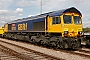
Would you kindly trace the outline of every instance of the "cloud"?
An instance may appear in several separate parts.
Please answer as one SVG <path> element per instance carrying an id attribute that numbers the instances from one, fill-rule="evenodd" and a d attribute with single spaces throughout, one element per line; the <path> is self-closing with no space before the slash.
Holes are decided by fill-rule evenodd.
<path id="1" fill-rule="evenodd" d="M 23 9 L 21 8 L 17 8 L 15 12 L 18 13 L 22 13 L 23 11 Z"/>
<path id="2" fill-rule="evenodd" d="M 12 15 L 16 15 L 17 14 L 21 16 L 23 11 L 23 9 L 21 8 L 16 8 L 15 12 L 14 10 L 0 10 L 0 15 L 6 16 L 9 15 L 9 16 Z"/>
<path id="3" fill-rule="evenodd" d="M 5 24 L 6 22 L 7 21 L 2 21 L 0 22 Z"/>
<path id="4" fill-rule="evenodd" d="M 8 22 L 12 21 L 21 17 L 22 15 L 23 9 L 21 8 L 16 8 L 16 10 L 0 10 L 0 26 L 1 26 Z"/>
<path id="5" fill-rule="evenodd" d="M 0 14 L 0 26 L 4 26 L 4 24 L 14 20 L 20 18 L 16 16 L 1 16 Z"/>
<path id="6" fill-rule="evenodd" d="M 15 19 L 24 17 L 28 16 L 31 17 L 29 16 L 34 16 L 38 14 L 41 11 L 39 11 L 41 7 L 41 0 L 0 0 L 0 22 L 1 20 L 0 25 L 3 23 L 8 22 L 12 20 L 16 20 Z M 42 0 L 42 13 L 47 12 L 49 12 L 62 9 L 67 8 L 73 6 L 80 10 L 80 11 L 83 15 L 83 21 L 84 27 L 85 27 L 89 26 L 89 28 L 90 26 L 89 24 L 90 24 L 89 21 L 90 23 L 90 12 L 89 14 L 90 10 L 90 2 L 89 4 L 90 0 L 82 0 L 84 1 L 80 0 L 68 0 L 70 1 L 66 0 Z M 25 14 L 29 12 L 31 15 L 27 14 Z"/>
<path id="7" fill-rule="evenodd" d="M 29 15 L 28 17 L 35 16 L 33 15 Z"/>
<path id="8" fill-rule="evenodd" d="M 22 16 L 22 14 L 19 14 L 19 16 Z"/>
<path id="9" fill-rule="evenodd" d="M 0 0 L 0 9 L 7 9 L 13 2 L 13 0 Z"/>
<path id="10" fill-rule="evenodd" d="M 86 0 L 81 1 L 83 0 L 74 0 L 73 2 L 77 4 L 83 4 L 87 2 Z"/>
<path id="11" fill-rule="evenodd" d="M 9 21 L 17 19 L 16 16 L 0 16 L 0 21 L 4 21 L 9 22 Z"/>
<path id="12" fill-rule="evenodd" d="M 66 2 L 65 1 L 67 0 L 56 0 L 58 1 L 54 0 L 48 0 L 50 1 L 46 0 L 42 0 L 42 12 L 45 13 L 43 12 L 48 12 L 58 10 L 65 8 Z M 41 4 L 40 0 L 39 0 L 34 4 L 39 8 L 41 8 Z"/>
<path id="13" fill-rule="evenodd" d="M 22 7 L 25 7 L 30 6 L 34 4 L 36 4 L 34 3 L 38 1 L 34 0 L 23 0 L 19 2 L 16 4 Z"/>
<path id="14" fill-rule="evenodd" d="M 83 22 L 83 27 L 85 28 L 86 27 L 90 27 L 90 22 Z"/>
<path id="15" fill-rule="evenodd" d="M 9 12 L 8 10 L 0 10 L 0 15 L 5 14 Z"/>

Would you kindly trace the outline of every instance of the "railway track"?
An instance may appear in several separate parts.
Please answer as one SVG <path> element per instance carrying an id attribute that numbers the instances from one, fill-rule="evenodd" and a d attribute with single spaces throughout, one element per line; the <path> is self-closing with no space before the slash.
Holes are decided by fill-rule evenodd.
<path id="1" fill-rule="evenodd" d="M 82 50 L 78 50 L 76 51 L 72 51 L 69 53 L 74 54 L 84 57 L 86 57 L 90 59 L 90 51 Z"/>
<path id="2" fill-rule="evenodd" d="M 30 59 L 35 60 L 36 59 L 36 60 L 73 60 L 74 59 L 74 60 L 77 60 L 79 56 L 81 59 L 80 60 L 83 60 L 84 57 L 84 60 L 89 60 L 90 59 L 90 53 L 88 54 L 88 53 L 90 50 L 88 49 L 88 50 L 85 50 L 84 48 L 82 50 L 77 50 L 77 51 L 67 51 L 67 50 L 60 50 L 59 48 L 58 50 L 54 50 L 53 52 L 50 52 L 50 54 L 49 53 L 46 53 L 44 54 L 44 52 L 39 52 L 39 51 L 37 51 L 38 49 L 40 50 L 43 51 L 43 49 L 40 49 L 36 47 L 33 47 L 33 48 L 36 48 L 37 50 L 32 49 L 32 46 L 30 47 L 27 46 L 31 44 L 23 43 L 23 44 L 26 44 L 24 46 L 22 46 L 22 42 L 19 41 L 19 42 L 15 43 L 16 41 L 14 42 L 14 41 L 10 42 L 11 40 L 0 39 L 0 45 L 1 43 L 4 43 L 4 44 L 10 44 L 11 46 L 17 46 L 19 49 L 21 51 L 20 48 L 28 52 L 20 52 L 20 54 L 18 53 L 16 54 L 15 52 L 14 55 L 18 56 L 18 58 L 22 58 L 23 57 L 23 59 L 30 60 Z M 54 49 L 49 49 L 50 51 Z M 64 56 L 63 56 L 63 52 L 65 54 Z M 72 58 L 72 56 L 74 56 L 74 58 Z M 67 56 L 66 58 L 65 55 Z M 42 46 L 41 48 L 43 48 Z M 56 52 L 55 54 L 54 52 Z M 25 56 L 23 57 L 23 55 Z M 62 58 L 61 56 L 63 56 Z M 19 44 L 21 44 L 19 45 Z M 62 54 L 60 55 L 60 54 Z M 69 56 L 69 55 L 71 55 Z M 76 57 L 76 56 L 78 56 Z M 29 58 L 31 58 L 29 59 Z M 20 43 L 19 43 L 20 42 Z M 10 50 L 9 50 L 10 51 Z M 48 51 L 48 50 L 47 50 Z M 32 55 L 32 56 L 31 56 Z M 56 55 L 57 55 L 57 56 Z M 29 57 L 28 57 L 29 56 Z M 71 57 L 70 56 L 71 56 Z M 70 57 L 70 58 L 69 58 Z"/>
<path id="3" fill-rule="evenodd" d="M 26 48 L 19 45 L 14 44 L 9 42 L 4 41 L 6 40 L 1 40 L 0 38 L 0 46 L 3 52 L 5 52 L 11 54 L 13 56 L 15 56 L 23 60 L 63 60 L 65 59 L 55 57 L 50 55 L 45 54 L 37 51 Z"/>
<path id="4" fill-rule="evenodd" d="M 11 54 L 6 54 L 6 53 L 1 51 L 3 49 L 0 49 L 0 56 L 0 60 L 23 60 L 14 56 L 9 55 Z M 0 48 L 1 48 L 1 47 L 0 46 Z"/>
<path id="5" fill-rule="evenodd" d="M 61 50 L 57 49 L 57 51 L 59 51 L 67 53 L 74 55 L 80 56 L 83 57 L 90 59 L 90 50 L 88 51 L 83 49 L 82 51 L 82 49 L 74 51 L 72 50 L 73 51 L 69 50 L 71 51 L 65 50 L 63 50 L 59 49 Z M 86 58 L 85 60 L 87 60 Z"/>
<path id="6" fill-rule="evenodd" d="M 68 53 L 75 55 L 82 56 L 80 57 L 85 57 L 90 59 L 90 48 L 84 48 L 86 47 L 82 48 L 78 50 L 67 50 L 57 49 L 55 50 L 60 51 Z"/>
<path id="7" fill-rule="evenodd" d="M 76 51 L 71 52 L 71 53 L 79 55 L 85 57 L 90 58 L 90 48 L 87 48 L 85 43 L 83 43 L 82 46 L 82 48 Z"/>
<path id="8" fill-rule="evenodd" d="M 57 51 L 60 51 L 68 53 L 75 55 L 82 56 L 83 57 L 90 58 L 90 48 L 87 48 L 85 44 L 84 45 L 82 44 L 83 45 L 81 49 L 77 50 L 65 50 L 54 48 L 50 47 L 52 48 L 49 48 Z"/>

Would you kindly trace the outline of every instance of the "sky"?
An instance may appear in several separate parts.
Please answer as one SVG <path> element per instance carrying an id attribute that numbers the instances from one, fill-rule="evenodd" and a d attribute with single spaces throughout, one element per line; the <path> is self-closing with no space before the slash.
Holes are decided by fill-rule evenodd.
<path id="1" fill-rule="evenodd" d="M 0 26 L 3 26 L 4 24 L 17 19 L 24 18 L 37 15 L 40 14 L 41 14 L 41 3 L 40 5 L 41 1 L 41 0 L 0 0 Z M 80 11 L 83 15 L 83 19 L 82 17 L 83 23 L 83 27 L 90 27 L 90 0 L 42 0 L 42 9 L 42 13 L 48 12 L 55 11 L 67 8 L 74 7 L 76 7 L 79 11 L 80 9 Z"/>

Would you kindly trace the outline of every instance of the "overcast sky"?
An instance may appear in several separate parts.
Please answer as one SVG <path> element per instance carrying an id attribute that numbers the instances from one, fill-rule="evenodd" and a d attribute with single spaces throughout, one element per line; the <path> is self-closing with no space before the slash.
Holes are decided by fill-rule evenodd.
<path id="1" fill-rule="evenodd" d="M 23 18 L 30 16 L 31 16 L 35 15 L 40 14 L 40 4 L 41 0 L 0 0 L 0 26 L 2 26 L 6 23 L 16 19 Z M 75 7 L 80 10 L 83 15 L 83 26 L 86 27 L 90 27 L 90 0 L 42 0 L 42 6 L 43 4 L 42 9 L 42 13 L 47 12 L 58 10 L 66 8 Z"/>

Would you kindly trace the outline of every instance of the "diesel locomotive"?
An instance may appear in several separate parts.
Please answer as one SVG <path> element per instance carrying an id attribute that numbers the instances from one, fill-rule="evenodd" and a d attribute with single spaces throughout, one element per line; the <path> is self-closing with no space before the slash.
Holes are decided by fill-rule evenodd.
<path id="1" fill-rule="evenodd" d="M 3 37 L 4 31 L 4 27 L 2 27 L 4 26 L 0 27 L 0 37 Z"/>
<path id="2" fill-rule="evenodd" d="M 51 46 L 64 49 L 68 48 L 75 49 L 79 48 L 81 44 L 82 36 L 82 16 L 81 12 L 74 7 L 72 7 L 70 8 L 64 9 L 56 11 L 54 11 L 42 14 L 35 16 L 33 16 L 25 18 L 19 19 L 9 22 L 4 25 L 4 32 L 3 36 L 6 38 L 21 40 L 25 40 L 35 44 L 39 44 L 47 46 Z"/>

